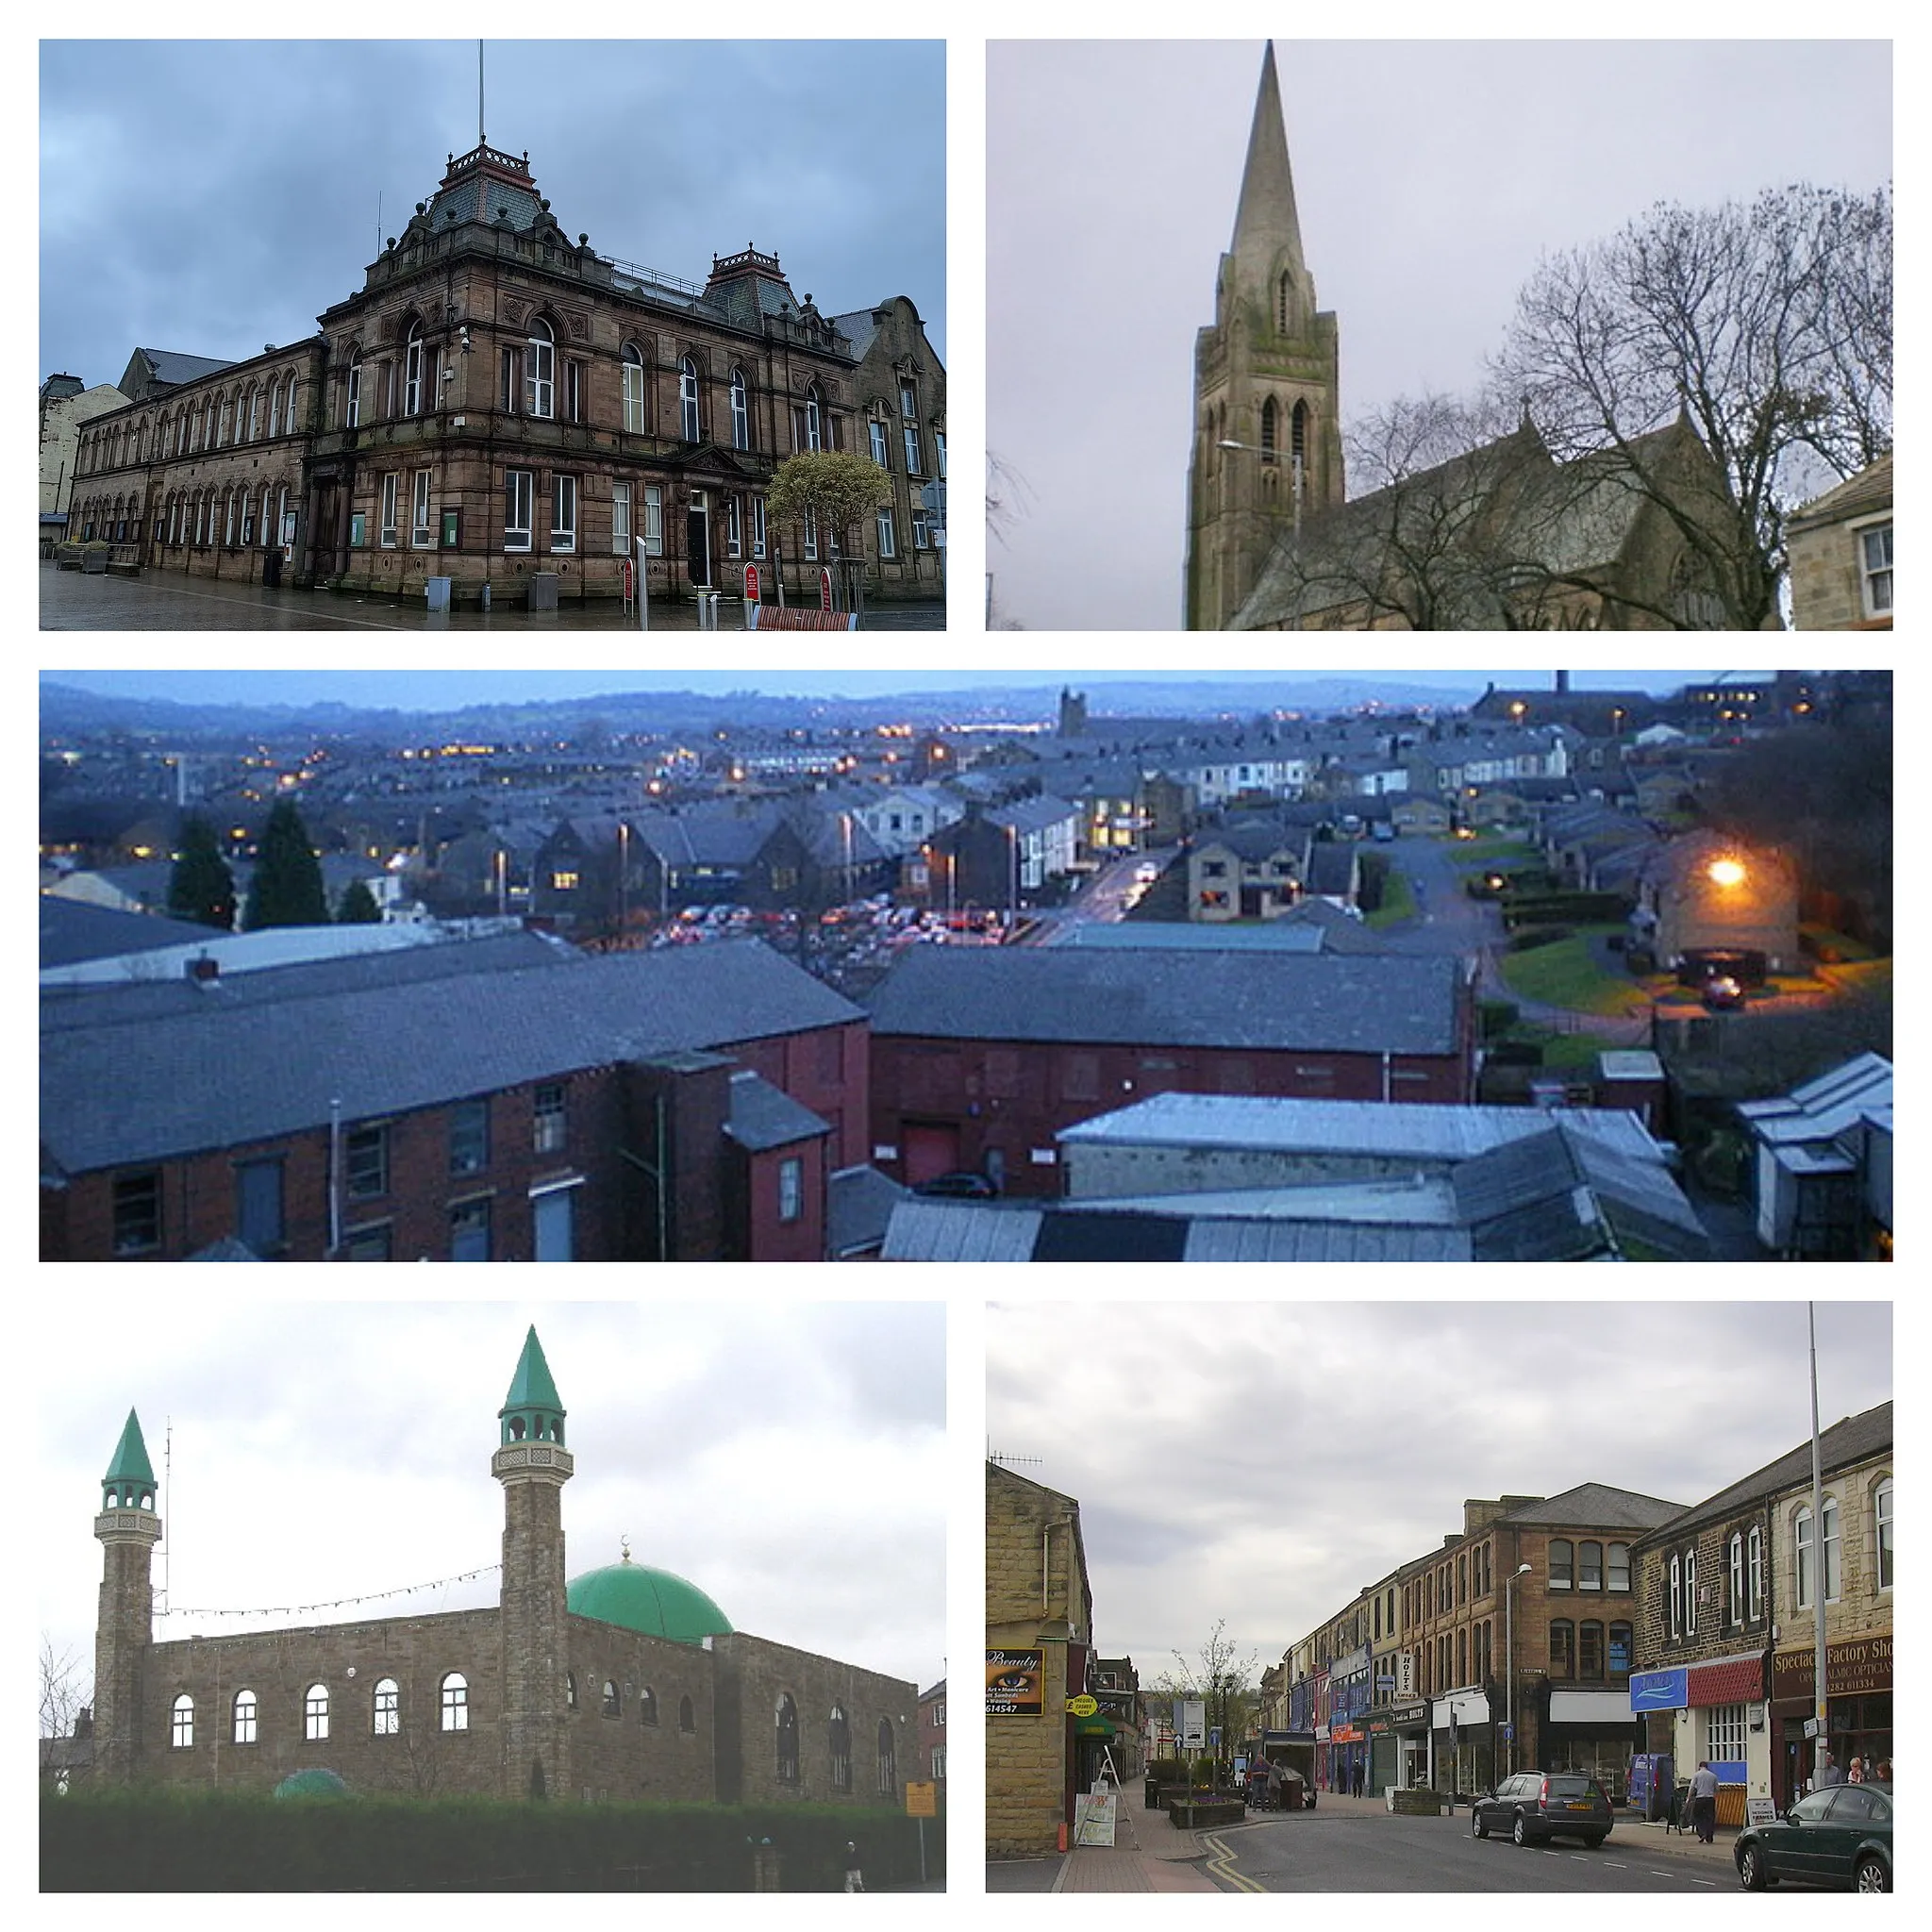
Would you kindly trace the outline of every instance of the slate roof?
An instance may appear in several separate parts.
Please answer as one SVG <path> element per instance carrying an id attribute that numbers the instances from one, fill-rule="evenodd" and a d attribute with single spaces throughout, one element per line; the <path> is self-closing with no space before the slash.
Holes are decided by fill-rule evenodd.
<path id="1" fill-rule="evenodd" d="M 1460 967 L 1455 958 L 1388 955 L 1354 958 L 1221 952 L 1203 954 L 1058 948 L 918 948 L 906 953 L 871 997 L 875 1035 L 1044 1041 L 1446 1055 L 1456 1052 Z"/>
<path id="2" fill-rule="evenodd" d="M 212 929 L 195 924 L 157 915 L 128 912 L 42 893 L 40 900 L 40 966 L 42 970 L 99 958 L 115 958 L 208 939 Z"/>
<path id="3" fill-rule="evenodd" d="M 1556 1496 L 1524 1505 L 1499 1519 L 1503 1524 L 1524 1526 L 1624 1528 L 1636 1530 L 1654 1529 L 1681 1513 L 1683 1506 L 1604 1484 L 1592 1482 L 1578 1485 Z"/>
<path id="4" fill-rule="evenodd" d="M 730 1081 L 730 1110 L 724 1132 L 748 1152 L 763 1152 L 830 1134 L 830 1124 L 751 1070 L 734 1072 Z"/>
<path id="5" fill-rule="evenodd" d="M 1726 1517 L 1753 1504 L 1809 1484 L 1810 1475 L 1810 1444 L 1808 1439 L 1783 1455 L 1671 1519 L 1661 1527 L 1671 1534 Z M 1820 1430 L 1821 1471 L 1828 1474 L 1885 1454 L 1893 1446 L 1893 1404 L 1889 1401 Z"/>
<path id="6" fill-rule="evenodd" d="M 201 357 L 175 352 L 137 347 L 132 354 L 146 363 L 154 382 L 173 386 L 185 384 L 233 366 L 232 360 Z"/>
<path id="7" fill-rule="evenodd" d="M 1892 508 L 1893 497 L 1893 458 L 1890 453 L 1800 508 L 1788 522 L 1788 533 Z"/>
<path id="8" fill-rule="evenodd" d="M 41 1118 L 42 1151 L 69 1174 L 273 1139 L 325 1124 L 338 1099 L 347 1121 L 408 1111 L 619 1061 L 840 1024 L 861 1016 L 849 1003 L 754 940 L 591 958 L 563 955 L 541 966 L 385 977 L 374 968 L 421 958 L 412 952 L 288 970 L 309 984 L 277 999 L 272 972 L 200 990 L 202 1008 L 128 1017 L 121 993 L 67 995 L 58 1026 L 43 1025 L 41 1057 Z M 323 990 L 334 973 L 342 973 L 344 990 Z"/>
<path id="9" fill-rule="evenodd" d="M 862 360 L 880 329 L 873 308 L 834 315 L 828 318 L 840 333 L 851 341 L 855 357 Z"/>
<path id="10" fill-rule="evenodd" d="M 835 1171 L 827 1180 L 827 1256 L 834 1260 L 875 1252 L 881 1247 L 894 1206 L 909 1196 L 907 1190 L 872 1166 L 858 1166 Z"/>
<path id="11" fill-rule="evenodd" d="M 1313 954 L 1325 950 L 1326 929 L 1279 917 L 1258 924 L 1131 921 L 1117 923 L 1089 923 L 1071 927 L 1055 944 L 1085 950 L 1196 952 L 1231 951 Z M 1365 950 L 1381 951 L 1379 944 Z"/>

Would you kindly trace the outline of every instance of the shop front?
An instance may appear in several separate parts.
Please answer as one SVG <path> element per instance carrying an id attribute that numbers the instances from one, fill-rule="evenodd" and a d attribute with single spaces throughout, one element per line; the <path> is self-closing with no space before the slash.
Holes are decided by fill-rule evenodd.
<path id="1" fill-rule="evenodd" d="M 1426 1700 L 1411 1699 L 1383 1706 L 1372 1711 L 1367 1724 L 1370 1737 L 1372 1790 L 1378 1793 L 1391 1788 L 1427 1786 L 1428 1710 Z"/>
<path id="2" fill-rule="evenodd" d="M 1772 1744 L 1765 1718 L 1765 1652 L 1758 1650 L 1630 1675 L 1629 1702 L 1639 1726 L 1650 1725 L 1647 1740 L 1641 1736 L 1630 1750 L 1670 1751 L 1678 1785 L 1689 1779 L 1701 1762 L 1708 1762 L 1719 1782 L 1717 1823 L 1729 1827 L 1744 1824 L 1748 1799 L 1773 1795 Z M 1669 1720 L 1668 1739 L 1661 1735 L 1661 1722 Z"/>
<path id="3" fill-rule="evenodd" d="M 1329 1673 L 1329 1788 L 1339 1792 L 1354 1792 L 1359 1781 L 1362 1790 L 1368 1790 L 1368 1734 L 1364 1726 L 1371 1697 L 1370 1656 L 1366 1645 L 1335 1661 Z"/>
<path id="4" fill-rule="evenodd" d="M 1844 1770 L 1856 1756 L 1870 1764 L 1890 1762 L 1892 1753 L 1892 1638 L 1890 1632 L 1828 1644 L 1826 1662 L 1826 1730 L 1834 1761 Z M 1809 1648 L 1778 1651 L 1773 1656 L 1771 1718 L 1775 1740 L 1773 1767 L 1774 1791 L 1781 1810 L 1808 1790 L 1816 1771 L 1814 1743 L 1806 1729 L 1814 1713 L 1815 1653 Z"/>
<path id="5" fill-rule="evenodd" d="M 1596 1778 L 1614 1806 L 1625 1803 L 1630 1757 L 1645 1748 L 1643 1722 L 1634 1714 L 1627 1690 L 1571 1690 L 1543 1685 L 1538 1694 L 1539 1770 L 1580 1772 Z"/>
<path id="6" fill-rule="evenodd" d="M 1432 1701 L 1430 1712 L 1432 1756 L 1428 1781 L 1437 1790 L 1467 1795 L 1491 1790 L 1504 1773 L 1498 1755 L 1497 1728 L 1487 1691 L 1483 1688 L 1454 1690 Z"/>

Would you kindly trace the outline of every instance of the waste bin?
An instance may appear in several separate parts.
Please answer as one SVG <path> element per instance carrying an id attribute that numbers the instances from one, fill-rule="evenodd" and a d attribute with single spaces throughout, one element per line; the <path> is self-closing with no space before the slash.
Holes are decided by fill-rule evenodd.
<path id="1" fill-rule="evenodd" d="M 446 612 L 450 609 L 452 579 L 446 575 L 430 576 L 425 579 L 426 608 L 429 612 Z"/>

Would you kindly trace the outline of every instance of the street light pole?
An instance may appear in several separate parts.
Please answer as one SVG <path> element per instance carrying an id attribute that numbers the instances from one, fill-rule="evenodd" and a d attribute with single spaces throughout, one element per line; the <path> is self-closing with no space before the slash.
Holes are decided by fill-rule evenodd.
<path id="1" fill-rule="evenodd" d="M 1506 1580 L 1506 1727 L 1507 1731 L 1507 1775 L 1513 1774 L 1516 1743 L 1513 1712 L 1514 1666 L 1513 1644 L 1513 1589 L 1518 1577 L 1530 1573 L 1531 1565 L 1524 1562 Z"/>

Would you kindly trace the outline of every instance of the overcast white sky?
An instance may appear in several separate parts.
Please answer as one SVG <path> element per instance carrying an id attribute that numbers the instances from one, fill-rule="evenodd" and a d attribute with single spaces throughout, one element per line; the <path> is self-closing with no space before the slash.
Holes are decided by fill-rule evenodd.
<path id="1" fill-rule="evenodd" d="M 449 156 L 475 146 L 477 131 L 476 42 L 43 41 L 40 54 L 41 374 L 72 373 L 91 385 L 118 380 L 136 344 L 234 360 L 314 334 L 319 313 L 358 290 L 383 237 L 399 236 L 416 203 L 433 194 Z M 491 144 L 529 158 L 534 182 L 569 235 L 588 232 L 597 252 L 703 283 L 713 257 L 755 245 L 778 256 L 798 295 L 835 314 L 909 295 L 945 359 L 945 52 L 942 41 L 491 41 L 486 49 L 486 126 Z M 598 8 L 562 31 L 601 25 Z M 676 25 L 660 15 L 623 26 Z"/>
<path id="2" fill-rule="evenodd" d="M 1659 199 L 1704 206 L 1800 179 L 1868 191 L 1891 176 L 1891 70 L 1889 42 L 1293 41 L 1293 9 L 1228 9 L 1274 33 L 1305 250 L 1322 307 L 1339 314 L 1343 420 L 1408 393 L 1474 390 L 1537 256 L 1609 234 Z M 987 56 L 988 447 L 1024 478 L 1023 508 L 1004 541 L 988 544 L 999 608 L 1031 627 L 1176 628 L 1180 621 L 1194 334 L 1212 320 L 1217 260 L 1229 242 L 1262 53 L 1258 39 L 1188 42 L 991 42 Z M 1746 8 L 1708 8 L 1690 24 L 1746 17 Z M 1748 12 L 1755 27 L 1779 24 L 1762 8 Z"/>
<path id="3" fill-rule="evenodd" d="M 91 1532 L 104 1474 L 130 1407 L 136 1407 L 158 1476 L 174 1421 L 174 1486 L 165 1502 L 173 1604 L 191 1609 L 276 1609 L 435 1581 L 499 1562 L 503 1492 L 489 1472 L 502 1405 L 533 1320 L 565 1407 L 576 1472 L 562 1497 L 570 1576 L 616 1561 L 625 1534 L 635 1559 L 683 1575 L 708 1591 L 738 1629 L 925 1685 L 943 1674 L 946 1503 L 944 1308 L 932 1303 L 742 1302 L 723 1291 L 699 1306 L 658 1303 L 284 1304 L 231 1301 L 199 1291 L 166 1299 L 98 1291 L 52 1307 L 40 1321 L 41 1359 L 65 1366 L 42 1380 L 33 1571 L 40 1630 L 91 1662 L 102 1554 Z M 249 1620 L 158 1618 L 158 1638 L 494 1605 L 500 1581 L 493 1573 L 474 1583 L 337 1611 Z"/>
<path id="4" fill-rule="evenodd" d="M 1391 1571 L 1461 1530 L 1463 1499 L 1512 1493 L 1551 1495 L 1591 1480 L 1691 1506 L 1809 1438 L 1805 1304 L 1616 1301 L 1600 1288 L 1567 1303 L 1326 1302 L 1002 1304 L 987 1311 L 987 1433 L 992 1452 L 1041 1457 L 1016 1470 L 1079 1501 L 1099 1650 L 1133 1656 L 1145 1682 L 1170 1664 L 1174 1648 L 1193 1658 L 1217 1622 L 1264 1666 Z M 1891 1304 L 1835 1302 L 1817 1308 L 1821 1416 L 1825 1425 L 1891 1397 Z"/>

